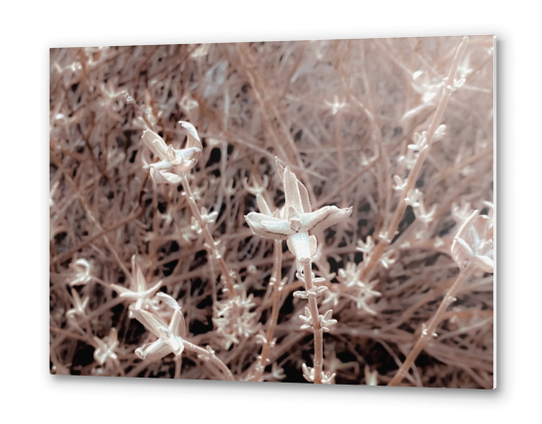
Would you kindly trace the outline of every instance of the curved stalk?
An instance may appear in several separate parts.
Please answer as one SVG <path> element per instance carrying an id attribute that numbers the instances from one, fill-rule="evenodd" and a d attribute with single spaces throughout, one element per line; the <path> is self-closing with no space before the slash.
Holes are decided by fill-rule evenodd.
<path id="1" fill-rule="evenodd" d="M 421 150 L 411 171 L 408 176 L 407 184 L 404 190 L 392 220 L 386 233 L 386 238 L 380 241 L 361 272 L 360 279 L 364 281 L 370 279 L 370 274 L 374 267 L 378 262 L 384 252 L 385 248 L 391 244 L 397 230 L 405 212 L 407 205 L 405 200 L 410 190 L 414 188 L 423 164 L 429 152 L 429 149 L 433 142 L 435 133 L 440 123 L 449 100 L 454 89 L 452 88 L 453 80 L 458 68 L 461 59 L 466 49 L 468 41 L 468 37 L 464 37 L 457 49 L 448 74 L 445 80 L 440 99 L 428 129 L 427 134 L 427 146 Z"/>
<path id="2" fill-rule="evenodd" d="M 182 179 L 183 187 L 191 209 L 201 229 L 211 255 L 212 256 L 217 259 L 226 283 L 227 290 L 231 299 L 234 295 L 234 288 L 232 274 L 219 251 L 211 234 L 208 228 L 207 222 L 203 218 L 196 204 L 187 176 L 183 173 Z"/>
<path id="3" fill-rule="evenodd" d="M 455 296 L 463 283 L 470 275 L 473 270 L 473 266 L 467 266 L 466 268 L 462 269 L 448 292 L 444 297 L 435 314 L 427 326 L 423 330 L 421 335 L 416 344 L 407 357 L 402 365 L 393 378 L 388 384 L 388 386 L 396 386 L 401 382 L 412 365 L 420 353 L 432 337 L 437 327 L 441 321 L 445 312 L 449 305 L 455 301 Z"/>

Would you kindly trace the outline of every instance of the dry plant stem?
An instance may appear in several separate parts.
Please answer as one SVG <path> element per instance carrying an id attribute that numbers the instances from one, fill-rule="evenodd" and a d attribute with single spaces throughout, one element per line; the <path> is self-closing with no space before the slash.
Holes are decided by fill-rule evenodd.
<path id="1" fill-rule="evenodd" d="M 392 380 L 388 384 L 388 386 L 395 386 L 400 383 L 421 351 L 432 337 L 446 310 L 450 304 L 454 302 L 456 294 L 463 283 L 469 276 L 473 270 L 472 266 L 468 266 L 461 270 L 457 278 L 448 292 L 444 297 L 438 309 L 427 327 L 422 333 L 416 344 L 409 354 L 400 368 Z"/>
<path id="2" fill-rule="evenodd" d="M 342 115 L 341 110 L 338 110 L 336 117 L 335 129 L 335 136 L 337 145 L 339 162 L 339 168 L 340 182 L 342 183 L 345 178 L 345 165 L 344 151 L 341 126 L 342 124 Z"/>
<path id="3" fill-rule="evenodd" d="M 79 245 L 64 253 L 58 255 L 51 259 L 51 265 L 54 265 L 67 259 L 80 250 L 97 239 L 115 230 L 124 225 L 129 223 L 140 215 L 144 210 L 139 207 L 125 219 L 120 222 L 112 227 L 108 228 L 105 228 L 97 234 L 90 237 Z"/>
<path id="4" fill-rule="evenodd" d="M 381 241 L 376 247 L 374 252 L 370 257 L 363 270 L 360 277 L 361 280 L 367 279 L 375 265 L 379 260 L 385 249 L 392 241 L 406 209 L 407 205 L 405 200 L 408 194 L 414 187 L 423 164 L 428 154 L 435 133 L 440 123 L 452 92 L 451 85 L 461 59 L 467 46 L 468 38 L 464 37 L 457 49 L 451 66 L 443 87 L 441 96 L 427 133 L 427 146 L 420 151 L 415 164 L 408 176 L 407 184 L 403 191 L 403 194 L 395 212 L 393 219 L 386 233 L 387 237 Z"/>
<path id="5" fill-rule="evenodd" d="M 205 363 L 211 363 L 224 375 L 226 380 L 235 381 L 234 377 L 229 369 L 215 354 L 211 354 L 208 350 L 202 348 L 190 342 L 183 340 L 183 344 L 186 350 L 197 354 L 200 358 L 204 358 Z M 135 377 L 154 362 L 157 361 L 148 360 L 144 360 L 133 368 L 126 376 L 131 377 Z M 181 371 L 181 360 L 176 361 L 175 370 L 176 373 Z"/>
<path id="6" fill-rule="evenodd" d="M 175 372 L 174 377 L 175 379 L 179 379 L 181 375 L 182 361 L 182 359 L 176 359 L 175 362 Z"/>
<path id="7" fill-rule="evenodd" d="M 51 152 L 50 156 L 53 161 L 57 167 L 62 173 L 66 179 L 70 184 L 75 192 L 85 211 L 89 219 L 103 235 L 105 243 L 108 247 L 117 261 L 118 265 L 126 276 L 130 276 L 130 273 L 117 253 L 108 237 L 107 232 L 103 228 L 99 222 L 91 211 L 90 207 L 83 196 L 80 192 L 78 187 L 71 177 L 62 166 L 59 159 Z"/>
<path id="8" fill-rule="evenodd" d="M 314 382 L 316 384 L 321 384 L 321 380 L 323 363 L 323 331 L 321 327 L 317 302 L 316 298 L 311 296 L 308 300 L 312 320 L 314 336 L 314 369 L 315 373 Z M 313 287 L 312 278 L 312 263 L 309 261 L 304 264 L 304 272 L 305 290 L 308 292 Z"/>
<path id="9" fill-rule="evenodd" d="M 438 124 L 432 144 L 414 169 L 443 96 L 442 87 L 463 37 L 257 43 L 55 49 L 51 50 L 50 157 L 50 361 L 52 374 L 65 374 L 227 380 L 226 366 L 236 381 L 303 381 L 345 384 L 390 383 L 409 356 L 461 272 L 450 253 L 457 229 L 470 209 L 483 211 L 494 198 L 492 174 L 494 122 L 492 37 L 471 37 L 453 80 L 445 82 L 454 89 L 439 122 L 446 125 L 445 138 L 437 145 Z M 435 324 L 438 337 L 427 342 L 420 352 L 434 360 L 421 362 L 415 358 L 397 386 L 472 388 L 493 387 L 493 276 L 470 275 L 454 295 L 462 301 L 451 303 Z M 311 261 L 311 291 L 304 300 L 307 252 L 299 258 L 266 239 L 255 237 L 244 217 L 260 208 L 252 197 L 257 191 L 275 208 L 282 203 L 284 185 L 272 164 L 277 156 L 304 182 L 312 208 L 354 206 L 352 214 L 330 232 L 316 232 L 319 249 Z M 157 336 L 142 334 L 128 317 L 131 302 L 110 290 L 112 284 L 127 284 L 113 251 L 134 277 L 128 259 L 135 254 L 148 288 L 161 281 L 160 293 L 144 309 L 171 324 L 169 304 L 156 298 L 168 295 L 179 304 L 186 325 L 179 341 L 188 343 L 183 353 L 144 359 L 134 352 Z M 149 166 L 161 168 L 139 133 L 151 127 L 175 151 L 184 150 L 179 121 L 191 123 L 206 142 L 193 169 L 170 167 L 180 183 L 167 186 L 152 180 Z M 114 327 L 118 338 L 106 362 L 85 360 Z M 400 206 L 409 172 L 413 189 L 406 199 L 412 205 L 419 194 L 421 209 Z M 234 292 L 232 296 L 215 251 L 224 255 Z M 321 315 L 332 308 L 331 334 L 324 338 L 329 323 Z M 391 230 L 396 213 L 401 216 L 395 235 Z M 359 277 L 379 247 L 365 278 Z M 316 317 L 323 332 L 315 335 Z M 370 250 L 362 245 L 371 234 Z M 204 350 L 189 350 L 190 343 Z M 225 366 L 211 360 L 214 354 Z"/>
<path id="10" fill-rule="evenodd" d="M 266 341 L 262 349 L 262 352 L 260 356 L 259 366 L 257 366 L 255 374 L 252 381 L 260 381 L 260 379 L 266 366 L 276 325 L 278 320 L 279 308 L 279 304 L 283 288 L 281 282 L 282 252 L 282 240 L 274 240 L 274 264 L 273 275 L 270 284 L 273 284 L 273 301 L 271 317 L 268 328 L 266 332 Z"/>
<path id="11" fill-rule="evenodd" d="M 152 179 L 153 189 L 153 194 L 152 201 L 154 214 L 153 215 L 153 228 L 157 231 L 159 225 L 158 220 L 158 209 L 157 190 L 157 186 L 156 182 Z M 150 247 L 151 265 L 148 272 L 148 275 L 153 275 L 154 269 L 154 265 L 157 261 L 157 247 L 158 249 L 157 237 L 153 237 L 151 240 Z"/>
<path id="12" fill-rule="evenodd" d="M 187 341 L 183 341 L 184 346 L 186 350 L 196 353 L 200 358 L 204 358 L 205 362 L 213 364 L 215 366 L 223 373 L 227 380 L 231 381 L 235 380 L 231 372 L 227 366 L 213 353 L 211 353 L 207 350 Z"/>
<path id="13" fill-rule="evenodd" d="M 288 132 L 281 135 L 276 133 L 275 126 L 272 120 L 276 120 L 280 124 L 280 128 L 287 128 L 282 120 L 279 112 L 275 106 L 269 107 L 266 101 L 268 97 L 265 87 L 265 83 L 257 74 L 255 70 L 256 66 L 253 62 L 248 49 L 243 49 L 242 44 L 238 44 L 237 49 L 241 62 L 254 90 L 264 121 L 281 152 L 281 157 L 285 160 L 293 155 L 297 164 L 304 175 L 307 188 L 312 192 L 312 186 L 308 177 L 305 167 L 293 140 Z M 268 109 L 272 109 L 272 116 L 269 116 Z M 283 138 L 287 143 L 286 147 L 282 142 Z M 263 96 L 259 92 L 259 90 L 263 91 Z"/>
<path id="14" fill-rule="evenodd" d="M 183 175 L 182 183 L 191 209 L 201 229 L 211 255 L 217 259 L 226 283 L 227 290 L 231 299 L 234 295 L 234 287 L 231 273 L 221 254 L 220 253 L 217 248 L 214 240 L 208 228 L 207 223 L 202 217 L 200 211 L 199 211 L 189 184 L 187 176 Z"/>

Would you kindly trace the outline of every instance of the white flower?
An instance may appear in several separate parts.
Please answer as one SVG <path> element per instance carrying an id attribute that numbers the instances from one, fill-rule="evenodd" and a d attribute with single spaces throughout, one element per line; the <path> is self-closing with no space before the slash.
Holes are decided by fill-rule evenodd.
<path id="1" fill-rule="evenodd" d="M 253 294 L 247 296 L 246 291 L 242 291 L 241 294 L 237 294 L 231 299 L 222 302 L 218 302 L 214 309 L 215 315 L 213 322 L 223 338 L 224 344 L 227 350 L 233 344 L 239 343 L 241 339 L 246 339 L 258 330 L 258 324 L 255 319 L 256 313 L 249 311 L 255 306 Z"/>
<path id="2" fill-rule="evenodd" d="M 331 303 L 334 308 L 338 305 L 339 301 L 340 294 L 340 290 L 335 291 L 332 289 L 333 290 L 329 290 L 325 291 L 325 298 L 323 302 L 322 301 L 322 305 L 329 303 Z"/>
<path id="3" fill-rule="evenodd" d="M 202 218 L 206 223 L 210 224 L 214 223 L 218 215 L 218 212 L 216 211 L 210 212 L 208 213 L 205 207 L 202 207 L 201 210 L 201 214 Z"/>
<path id="4" fill-rule="evenodd" d="M 411 189 L 407 194 L 406 199 L 405 197 L 405 202 L 413 208 L 416 208 L 420 206 L 420 204 L 421 192 L 417 189 Z"/>
<path id="5" fill-rule="evenodd" d="M 472 210 L 471 207 L 470 202 L 466 202 L 462 207 L 460 207 L 455 203 L 452 204 L 452 216 L 455 221 L 459 223 L 463 222 L 469 218 L 472 214 Z"/>
<path id="6" fill-rule="evenodd" d="M 426 211 L 424 203 L 420 200 L 420 205 L 418 208 L 414 209 L 414 213 L 419 220 L 424 224 L 428 224 L 432 222 L 434 218 L 436 210 L 436 206 L 437 205 L 433 204 L 430 210 Z"/>
<path id="7" fill-rule="evenodd" d="M 326 100 L 325 104 L 332 107 L 332 115 L 335 115 L 339 110 L 344 108 L 348 108 L 348 106 L 346 102 L 340 102 L 337 95 L 334 96 L 334 101 L 332 102 L 327 102 Z"/>
<path id="8" fill-rule="evenodd" d="M 365 244 L 361 239 L 358 241 L 358 245 L 356 249 L 356 250 L 364 253 L 366 258 L 368 258 L 372 253 L 375 247 L 375 243 L 373 241 L 371 235 L 367 236 Z"/>
<path id="9" fill-rule="evenodd" d="M 396 262 L 397 258 L 394 251 L 390 250 L 382 255 L 380 259 L 381 264 L 384 268 L 389 269 L 390 265 L 394 264 Z"/>
<path id="10" fill-rule="evenodd" d="M 367 365 L 366 364 L 364 370 L 366 385 L 371 386 L 377 386 L 378 384 L 378 373 L 376 369 L 375 370 L 371 372 L 369 366 Z"/>
<path id="11" fill-rule="evenodd" d="M 134 310 L 133 314 L 136 319 L 145 326 L 146 329 L 154 334 L 159 339 L 151 343 L 148 343 L 135 350 L 136 355 L 142 359 L 159 360 L 170 353 L 174 353 L 177 358 L 180 357 L 184 349 L 183 337 L 186 337 L 186 324 L 179 305 L 173 298 L 163 293 L 159 293 L 158 297 L 171 307 L 175 309 L 169 325 L 166 324 L 163 319 L 144 310 Z"/>
<path id="12" fill-rule="evenodd" d="M 75 270 L 76 274 L 76 278 L 68 283 L 72 286 L 83 285 L 89 282 L 91 278 L 90 273 L 90 264 L 84 259 L 78 259 L 75 263 L 70 266 Z"/>
<path id="13" fill-rule="evenodd" d="M 301 327 L 302 330 L 312 328 L 313 325 L 311 313 L 309 308 L 305 307 L 304 311 L 304 315 L 299 315 L 299 317 L 304 323 Z"/>
<path id="14" fill-rule="evenodd" d="M 268 176 L 264 175 L 262 184 L 261 185 L 257 179 L 258 178 L 253 178 L 253 182 L 252 186 L 248 186 L 248 180 L 246 177 L 243 181 L 243 185 L 246 191 L 247 191 L 255 196 L 260 195 L 264 192 L 268 184 Z"/>
<path id="15" fill-rule="evenodd" d="M 359 279 L 361 273 L 361 269 L 358 269 L 355 263 L 350 262 L 346 264 L 345 269 L 339 269 L 337 279 L 348 288 L 355 286 L 359 286 L 364 285 Z"/>
<path id="16" fill-rule="evenodd" d="M 419 70 L 414 72 L 412 76 L 413 79 L 412 86 L 414 90 L 422 95 L 422 101 L 425 103 L 432 103 L 436 98 L 442 86 L 442 81 L 435 78 L 431 80 L 427 73 Z"/>
<path id="17" fill-rule="evenodd" d="M 98 346 L 94 352 L 94 357 L 97 362 L 101 365 L 105 363 L 108 358 L 115 360 L 117 359 L 117 354 L 116 356 L 115 350 L 118 345 L 118 339 L 117 332 L 115 328 L 111 328 L 110 334 L 102 340 L 96 337 L 93 338 Z"/>
<path id="18" fill-rule="evenodd" d="M 417 160 L 417 153 L 416 153 L 411 149 L 407 149 L 407 151 L 406 156 L 402 155 L 398 157 L 398 163 L 403 165 L 404 166 L 408 169 L 412 169 L 415 164 Z"/>
<path id="19" fill-rule="evenodd" d="M 422 134 L 416 133 L 414 133 L 413 140 L 414 144 L 412 144 L 408 145 L 408 149 L 415 151 L 420 151 L 424 149 L 427 145 L 427 132 L 423 130 Z"/>
<path id="20" fill-rule="evenodd" d="M 403 192 L 407 185 L 408 181 L 408 179 L 403 180 L 402 178 L 397 175 L 395 175 L 394 178 L 395 183 L 394 190 L 397 191 Z"/>
<path id="21" fill-rule="evenodd" d="M 378 284 L 379 280 L 374 280 L 361 289 L 356 300 L 356 305 L 358 309 L 363 309 L 368 313 L 372 315 L 376 315 L 376 311 L 370 307 L 368 303 L 375 297 L 380 297 L 381 293 L 372 289 Z"/>
<path id="22" fill-rule="evenodd" d="M 479 269 L 488 273 L 493 273 L 494 268 L 493 253 L 493 224 L 491 219 L 487 216 L 478 214 L 478 211 L 474 211 L 469 218 L 465 220 L 454 239 L 452 246 L 452 256 L 456 263 L 462 268 L 468 264 L 472 263 Z"/>
<path id="23" fill-rule="evenodd" d="M 146 129 L 142 136 L 144 142 L 161 161 L 156 163 L 144 166 L 150 168 L 151 176 L 156 183 L 168 183 L 178 184 L 182 179 L 181 175 L 187 173 L 195 166 L 201 155 L 202 151 L 202 145 L 197 132 L 194 126 L 187 122 L 179 121 L 182 127 L 188 130 L 188 140 L 185 148 L 180 150 L 174 150 L 172 146 L 168 146 L 162 138 L 150 129 Z"/>
<path id="24" fill-rule="evenodd" d="M 329 328 L 337 323 L 337 320 L 331 318 L 332 316 L 333 311 L 332 310 L 328 310 L 324 315 L 319 315 L 319 319 L 321 327 L 324 333 L 325 332 L 330 332 Z"/>
<path id="25" fill-rule="evenodd" d="M 271 376 L 277 380 L 281 380 L 285 378 L 286 376 L 282 367 L 280 367 L 277 363 L 273 363 L 271 371 Z"/>
<path id="26" fill-rule="evenodd" d="M 304 362 L 302 366 L 303 374 L 304 378 L 308 381 L 310 382 L 314 382 L 315 376 L 315 372 L 314 368 L 310 367 L 308 367 Z M 332 384 L 334 378 L 336 374 L 334 373 L 328 372 L 324 373 L 322 370 L 321 375 L 321 380 L 322 384 Z"/>
<path id="27" fill-rule="evenodd" d="M 446 130 L 446 125 L 443 124 L 439 126 L 435 132 L 433 138 L 435 142 L 442 140 L 446 134 L 445 132 Z"/>
<path id="28" fill-rule="evenodd" d="M 318 287 L 314 286 L 307 291 L 297 291 L 293 293 L 293 296 L 302 299 L 316 298 L 321 296 L 328 289 L 326 286 L 322 286 Z"/>
<path id="29" fill-rule="evenodd" d="M 353 208 L 340 209 L 335 206 L 325 206 L 313 212 L 311 206 L 307 189 L 296 177 L 289 167 L 284 168 L 277 160 L 277 165 L 280 177 L 284 185 L 285 193 L 285 204 L 280 217 L 274 216 L 264 213 L 252 212 L 245 216 L 246 220 L 254 234 L 264 238 L 280 240 L 287 240 L 289 250 L 297 257 L 298 267 L 310 261 L 312 256 L 316 255 L 317 245 L 316 238 L 312 235 L 340 222 L 351 214 Z"/>
<path id="30" fill-rule="evenodd" d="M 152 297 L 161 286 L 163 281 L 160 281 L 151 288 L 147 288 L 147 284 L 140 268 L 137 262 L 135 254 L 132 257 L 132 276 L 130 284 L 130 290 L 124 287 L 116 284 L 111 285 L 113 289 L 120 293 L 120 297 L 127 299 L 135 303 L 130 306 L 130 317 L 132 317 L 132 311 L 140 309 L 152 309 L 153 303 Z"/>

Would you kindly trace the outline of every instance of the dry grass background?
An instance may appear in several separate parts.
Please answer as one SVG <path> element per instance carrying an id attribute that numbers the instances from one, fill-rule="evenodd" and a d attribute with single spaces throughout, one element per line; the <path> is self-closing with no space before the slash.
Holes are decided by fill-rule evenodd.
<path id="1" fill-rule="evenodd" d="M 267 202 L 279 208 L 284 202 L 284 191 L 274 163 L 275 155 L 292 169 L 308 189 L 313 206 L 354 207 L 350 218 L 318 235 L 320 249 L 313 270 L 318 277 L 327 278 L 328 295 L 319 301 L 321 313 L 331 309 L 338 322 L 324 338 L 324 369 L 334 373 L 337 384 L 388 384 L 420 335 L 423 324 L 432 317 L 459 270 L 449 253 L 454 235 L 472 208 L 490 215 L 493 196 L 493 37 L 471 37 L 456 78 L 466 80 L 453 94 L 442 119 L 447 135 L 432 147 L 416 182 L 428 212 L 435 205 L 433 220 L 424 224 L 409 206 L 384 257 L 390 262 L 378 264 L 364 288 L 348 285 L 356 278 L 351 271 L 364 260 L 358 243 L 371 235 L 375 243 L 389 226 L 399 201 L 393 176 L 407 177 L 413 133 L 427 130 L 438 99 L 460 37 L 121 47 L 51 50 L 50 152 L 51 156 L 51 369 L 53 373 L 158 377 L 174 378 L 177 370 L 182 378 L 222 378 L 196 356 L 185 355 L 180 366 L 171 355 L 159 361 L 141 361 L 134 350 L 152 339 L 143 326 L 129 316 L 128 305 L 109 285 L 129 286 L 132 272 L 131 257 L 135 254 L 149 286 L 162 280 L 162 289 L 180 302 L 192 344 L 211 347 L 237 380 L 251 379 L 262 348 L 260 334 L 269 327 L 274 289 L 269 283 L 273 266 L 273 242 L 253 235 L 243 216 L 257 209 L 253 187 L 265 185 Z M 437 331 L 438 335 L 428 343 L 403 385 L 432 387 L 492 388 L 493 384 L 493 275 L 477 273 L 465 282 Z M 154 184 L 143 164 L 153 161 L 140 137 L 145 126 L 139 114 L 145 114 L 168 144 L 181 148 L 186 134 L 177 123 L 180 119 L 194 124 L 203 142 L 203 153 L 189 180 L 199 207 L 219 213 L 211 229 L 237 285 L 233 299 L 224 292 L 219 266 L 211 259 L 195 226 L 181 187 Z M 299 287 L 293 257 L 285 245 L 281 273 L 286 278 L 270 361 L 262 377 L 266 381 L 303 381 L 302 363 L 311 363 L 313 346 L 312 333 L 299 328 L 306 301 L 291 296 Z M 118 332 L 117 359 L 100 363 L 95 354 L 100 340 L 107 340 L 113 327 Z M 77 274 L 81 258 L 89 262 L 89 278 Z M 140 107 L 139 111 L 126 104 L 124 92 L 128 92 Z"/>

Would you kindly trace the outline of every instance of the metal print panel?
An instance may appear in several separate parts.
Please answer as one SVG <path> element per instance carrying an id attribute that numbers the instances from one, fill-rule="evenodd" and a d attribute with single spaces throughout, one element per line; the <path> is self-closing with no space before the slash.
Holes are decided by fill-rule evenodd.
<path id="1" fill-rule="evenodd" d="M 50 56 L 50 368 L 52 374 L 246 381 L 492 389 L 494 385 L 494 235 L 494 40 L 493 36 L 447 37 L 51 49 Z"/>

